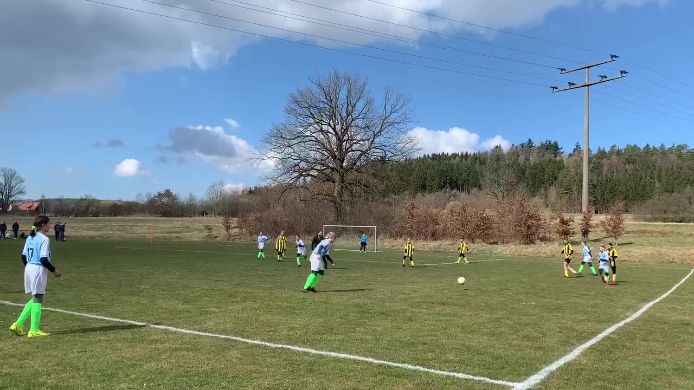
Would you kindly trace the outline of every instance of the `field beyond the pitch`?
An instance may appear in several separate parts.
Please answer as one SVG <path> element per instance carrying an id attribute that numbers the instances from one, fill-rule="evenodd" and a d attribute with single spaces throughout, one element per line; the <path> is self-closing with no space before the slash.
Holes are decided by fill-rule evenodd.
<path id="1" fill-rule="evenodd" d="M 54 262 L 64 273 L 63 279 L 50 278 L 44 307 L 98 315 L 366 357 L 519 383 L 669 290 L 691 270 L 684 264 L 619 264 L 619 285 L 606 288 L 594 277 L 563 279 L 558 259 L 496 256 L 482 253 L 471 256 L 472 265 L 453 265 L 455 253 L 416 252 L 417 268 L 401 268 L 399 251 L 371 254 L 340 250 L 333 253 L 337 268 L 327 270 L 316 295 L 300 292 L 308 272 L 307 264 L 297 267 L 291 255 L 279 264 L 270 249 L 267 260 L 257 261 L 252 245 L 191 241 L 170 242 L 102 241 L 80 238 L 63 243 L 52 243 Z M 7 330 L 22 308 L 0 304 L 0 388 L 56 388 L 75 389 L 118 388 L 377 389 L 504 389 L 498 385 L 373 364 L 133 325 L 91 319 L 44 310 L 43 329 L 54 334 L 44 339 L 17 338 Z M 536 388 L 549 389 L 630 388 L 694 389 L 694 279 L 690 279 L 670 296 L 563 367 Z M 23 294 L 23 268 L 19 258 L 21 240 L 0 241 L 0 300 L 23 304 L 29 298 Z M 455 282 L 459 275 L 468 279 L 463 287 Z"/>

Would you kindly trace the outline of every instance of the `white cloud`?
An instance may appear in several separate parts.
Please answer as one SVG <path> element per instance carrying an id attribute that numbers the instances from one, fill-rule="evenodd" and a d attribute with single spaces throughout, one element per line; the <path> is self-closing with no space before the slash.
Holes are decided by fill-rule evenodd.
<path id="1" fill-rule="evenodd" d="M 245 190 L 246 186 L 242 183 L 228 183 L 223 186 L 224 191 L 230 194 L 239 194 L 243 192 Z"/>
<path id="2" fill-rule="evenodd" d="M 0 65 L 0 99 L 27 91 L 92 91 L 108 85 L 122 72 L 135 70 L 157 70 L 173 67 L 196 67 L 206 69 L 225 63 L 243 46 L 259 40 L 252 36 L 81 1 L 67 2 L 60 0 L 4 1 L 0 19 L 0 46 L 3 60 Z M 537 0 L 529 1 L 507 0 L 389 0 L 392 4 L 494 27 L 516 29 L 541 23 L 548 13 L 559 8 L 574 7 L 581 4 L 596 4 L 607 10 L 614 10 L 622 6 L 639 6 L 649 3 L 666 5 L 668 0 Z M 367 44 L 384 38 L 331 28 L 303 20 L 297 20 L 216 3 L 182 0 L 175 4 L 188 8 L 279 27 L 309 34 L 320 35 L 357 43 Z M 322 3 L 334 8 L 428 30 L 450 33 L 465 29 L 485 34 L 490 32 L 450 21 L 432 18 L 364 0 L 336 0 Z M 288 0 L 265 0 L 264 6 L 306 16 L 415 39 L 420 38 L 427 33 L 299 4 Z M 115 5 L 133 8 L 210 24 L 230 25 L 219 18 L 132 0 L 111 0 Z M 340 45 L 294 33 L 236 22 L 232 26 L 245 30 L 284 38 L 307 40 L 321 44 Z"/>
<path id="3" fill-rule="evenodd" d="M 65 171 L 67 174 L 71 174 L 75 172 L 74 168 L 72 167 L 67 167 L 65 170 Z"/>
<path id="4" fill-rule="evenodd" d="M 217 167 L 229 173 L 236 174 L 243 173 L 261 175 L 266 173 L 274 167 L 273 163 L 265 158 L 259 151 L 245 140 L 233 134 L 226 134 L 222 126 L 209 126 L 200 125 L 176 128 L 169 132 L 169 144 L 161 146 L 161 150 L 177 154 L 188 159 L 197 159 Z"/>
<path id="5" fill-rule="evenodd" d="M 224 118 L 225 122 L 228 124 L 229 128 L 233 130 L 239 128 L 240 126 L 240 124 L 235 120 L 231 118 Z"/>
<path id="6" fill-rule="evenodd" d="M 421 127 L 417 127 L 408 132 L 409 135 L 417 139 L 419 147 L 418 155 L 437 153 L 454 153 L 475 152 L 489 150 L 498 145 L 507 150 L 511 144 L 501 136 L 497 135 L 491 138 L 482 141 L 480 135 L 459 127 L 454 127 L 444 131 L 440 130 L 431 130 Z"/>
<path id="7" fill-rule="evenodd" d="M 142 169 L 141 164 L 138 160 L 134 159 L 125 159 L 118 164 L 117 164 L 114 171 L 114 175 L 120 177 L 129 177 L 147 175 L 150 173 Z"/>

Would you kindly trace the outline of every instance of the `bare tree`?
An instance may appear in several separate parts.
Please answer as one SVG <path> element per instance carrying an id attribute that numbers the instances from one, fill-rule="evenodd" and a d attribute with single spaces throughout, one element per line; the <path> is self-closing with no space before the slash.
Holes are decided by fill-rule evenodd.
<path id="1" fill-rule="evenodd" d="M 575 230 L 573 227 L 574 222 L 574 218 L 565 216 L 562 212 L 557 212 L 555 216 L 556 220 L 555 231 L 558 236 L 563 240 L 567 240 L 575 234 Z"/>
<path id="2" fill-rule="evenodd" d="M 223 181 L 219 181 L 211 184 L 207 190 L 207 200 L 209 204 L 212 209 L 213 215 L 218 215 L 223 200 L 226 193 Z"/>
<path id="3" fill-rule="evenodd" d="M 594 214 L 594 210 L 592 208 L 582 213 L 581 221 L 580 226 L 580 231 L 583 239 L 586 240 L 589 238 L 590 233 L 595 225 L 592 222 Z"/>
<path id="4" fill-rule="evenodd" d="M 605 232 L 616 241 L 623 235 L 626 229 L 625 222 L 625 218 L 624 214 L 625 208 L 624 204 L 621 201 L 613 205 L 608 215 L 605 219 L 601 221 L 601 225 Z"/>
<path id="5" fill-rule="evenodd" d="M 0 168 L 0 212 L 7 211 L 10 205 L 18 199 L 18 197 L 26 193 L 24 184 L 24 180 L 13 168 Z"/>
<path id="6" fill-rule="evenodd" d="M 386 89 L 382 100 L 378 103 L 371 94 L 366 80 L 358 76 L 335 71 L 325 78 L 317 77 L 310 80 L 311 85 L 292 93 L 284 110 L 285 118 L 283 122 L 274 126 L 264 139 L 265 149 L 269 151 L 267 157 L 276 162 L 276 170 L 270 178 L 277 184 L 282 185 L 285 190 L 300 189 L 307 191 L 311 198 L 324 200 L 332 204 L 337 221 L 341 221 L 344 208 L 351 195 L 370 192 L 379 182 L 379 165 L 409 157 L 415 148 L 415 140 L 407 135 L 408 125 L 412 122 L 408 107 L 409 101 L 405 96 Z"/>

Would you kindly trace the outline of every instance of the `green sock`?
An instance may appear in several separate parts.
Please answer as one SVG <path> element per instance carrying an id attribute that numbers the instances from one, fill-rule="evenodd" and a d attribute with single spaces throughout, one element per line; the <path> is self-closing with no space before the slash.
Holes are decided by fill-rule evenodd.
<path id="1" fill-rule="evenodd" d="M 257 259 L 261 259 L 261 256 L 262 252 L 258 252 Z"/>
<path id="2" fill-rule="evenodd" d="M 310 273 L 306 281 L 304 286 L 304 290 L 310 289 L 313 283 L 316 278 L 316 274 L 312 273 Z"/>
<path id="3" fill-rule="evenodd" d="M 314 288 L 318 283 L 321 280 L 322 276 L 323 275 L 318 274 L 314 275 L 316 276 L 310 288 Z"/>
<path id="4" fill-rule="evenodd" d="M 264 252 L 261 252 L 261 255 L 263 259 L 266 259 L 266 256 Z"/>
<path id="5" fill-rule="evenodd" d="M 39 330 L 40 322 L 41 318 L 42 304 L 38 303 L 33 303 L 31 309 L 31 319 L 30 332 L 34 332 Z"/>
<path id="6" fill-rule="evenodd" d="M 33 299 L 30 299 L 24 307 L 21 313 L 16 322 L 18 324 L 23 326 L 26 321 L 26 320 L 30 315 L 33 304 Z"/>
<path id="7" fill-rule="evenodd" d="M 597 275 L 597 272 L 594 266 L 591 263 L 590 269 L 593 275 Z"/>
<path id="8" fill-rule="evenodd" d="M 297 265 L 301 265 L 301 261 L 300 258 L 301 260 L 300 256 L 297 256 L 296 259 Z"/>
<path id="9" fill-rule="evenodd" d="M 583 272 L 584 266 L 582 263 L 579 267 L 578 274 L 579 272 L 579 274 Z"/>

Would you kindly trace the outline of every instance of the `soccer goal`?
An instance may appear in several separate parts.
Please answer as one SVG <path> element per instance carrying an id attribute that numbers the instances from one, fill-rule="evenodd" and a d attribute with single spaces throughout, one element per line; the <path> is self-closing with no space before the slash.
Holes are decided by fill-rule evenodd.
<path id="1" fill-rule="evenodd" d="M 335 249 L 359 251 L 360 249 L 360 238 L 362 234 L 366 234 L 368 238 L 367 251 L 374 252 L 374 253 L 378 251 L 378 245 L 377 226 L 363 226 L 341 225 L 323 225 L 322 231 L 326 234 L 331 231 L 335 232 L 336 238 Z"/>

